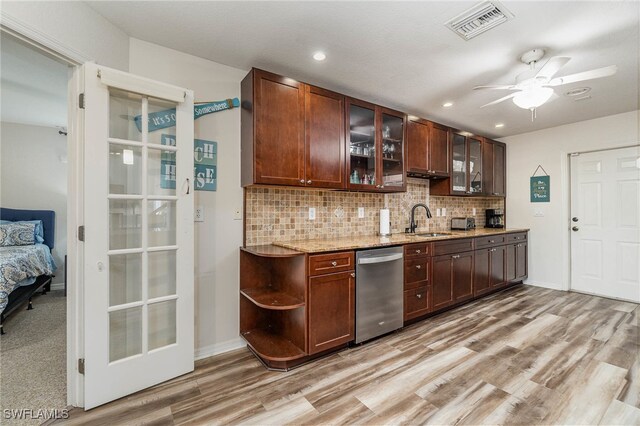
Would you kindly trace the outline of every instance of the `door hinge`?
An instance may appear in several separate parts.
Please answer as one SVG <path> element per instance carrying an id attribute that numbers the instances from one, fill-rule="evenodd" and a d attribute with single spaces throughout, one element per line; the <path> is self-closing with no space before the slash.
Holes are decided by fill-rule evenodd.
<path id="1" fill-rule="evenodd" d="M 85 95 L 84 93 L 80 93 L 79 96 L 79 108 L 81 109 L 85 109 Z"/>
<path id="2" fill-rule="evenodd" d="M 78 371 L 79 373 L 84 375 L 85 373 L 85 360 L 84 358 L 80 358 L 79 360 L 78 358 Z"/>
<path id="3" fill-rule="evenodd" d="M 83 226 L 79 226 L 78 229 L 78 240 L 84 242 L 85 240 L 85 227 Z"/>

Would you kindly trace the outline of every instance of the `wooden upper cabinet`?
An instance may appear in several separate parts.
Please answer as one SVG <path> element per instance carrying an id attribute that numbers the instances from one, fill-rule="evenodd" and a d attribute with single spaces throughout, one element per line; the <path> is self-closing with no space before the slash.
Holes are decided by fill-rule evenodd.
<path id="1" fill-rule="evenodd" d="M 407 124 L 407 170 L 409 175 L 418 176 L 426 176 L 429 172 L 428 152 L 429 140 L 429 121 L 418 118 L 409 118 Z"/>
<path id="2" fill-rule="evenodd" d="M 409 118 L 407 126 L 407 171 L 410 176 L 423 177 L 445 177 L 449 176 L 450 165 L 449 152 L 448 129 L 447 127 L 419 118 Z"/>
<path id="3" fill-rule="evenodd" d="M 483 158 L 484 180 L 484 191 L 486 195 L 504 197 L 506 194 L 506 146 L 504 143 L 493 141 L 489 139 L 485 139 L 483 145 Z"/>
<path id="4" fill-rule="evenodd" d="M 254 183 L 299 186 L 305 184 L 304 155 L 304 85 L 294 80 L 259 70 L 254 70 L 254 100 L 253 104 L 255 137 L 255 170 Z"/>
<path id="5" fill-rule="evenodd" d="M 332 188 L 341 189 L 346 188 L 344 122 L 344 96 L 337 93 L 305 84 L 305 171 L 306 185 L 313 187 Z"/>
<path id="6" fill-rule="evenodd" d="M 449 176 L 451 164 L 450 157 L 449 133 L 448 128 L 437 123 L 429 122 L 429 146 L 428 150 L 429 156 L 429 168 L 432 174 L 439 176 Z"/>
<path id="7" fill-rule="evenodd" d="M 284 77 L 253 68 L 241 83 L 242 106 L 242 136 L 242 185 L 264 184 L 342 189 L 346 187 L 345 171 L 344 112 L 344 96 Z"/>

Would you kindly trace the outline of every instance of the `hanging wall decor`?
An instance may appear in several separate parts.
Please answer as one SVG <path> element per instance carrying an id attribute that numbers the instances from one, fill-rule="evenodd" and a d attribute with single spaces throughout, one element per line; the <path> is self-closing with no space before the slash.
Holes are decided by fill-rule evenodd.
<path id="1" fill-rule="evenodd" d="M 538 165 L 533 174 L 530 178 L 530 202 L 534 203 L 545 202 L 550 202 L 550 177 L 542 166 Z M 536 174 L 540 169 L 545 174 L 540 176 L 536 176 Z"/>
<path id="2" fill-rule="evenodd" d="M 201 191 L 216 191 L 217 187 L 217 142 L 198 139 L 194 139 L 194 189 Z M 163 151 L 161 158 L 161 167 L 160 172 L 161 184 L 161 188 L 168 189 L 175 189 L 176 182 L 175 169 L 175 152 L 167 151 Z M 162 145 L 175 146 L 175 135 L 165 134 L 161 134 L 161 141 Z"/>
<path id="3" fill-rule="evenodd" d="M 238 98 L 233 98 L 220 101 L 201 103 L 194 104 L 194 120 L 209 114 L 233 108 L 239 107 L 240 103 Z M 148 113 L 148 131 L 150 132 L 165 128 L 174 127 L 176 124 L 175 108 L 156 112 Z M 133 117 L 136 127 L 140 132 L 142 128 L 141 115 Z"/>

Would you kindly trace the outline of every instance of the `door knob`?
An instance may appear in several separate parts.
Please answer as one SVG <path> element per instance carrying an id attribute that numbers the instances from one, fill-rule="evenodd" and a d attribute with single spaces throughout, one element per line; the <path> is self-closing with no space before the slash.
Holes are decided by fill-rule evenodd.
<path id="1" fill-rule="evenodd" d="M 572 228 L 572 232 L 573 231 L 575 232 L 579 230 L 579 227 L 577 226 L 573 226 Z"/>
<path id="2" fill-rule="evenodd" d="M 579 218 L 578 220 L 578 217 L 573 217 L 572 220 L 574 222 L 578 222 Z"/>

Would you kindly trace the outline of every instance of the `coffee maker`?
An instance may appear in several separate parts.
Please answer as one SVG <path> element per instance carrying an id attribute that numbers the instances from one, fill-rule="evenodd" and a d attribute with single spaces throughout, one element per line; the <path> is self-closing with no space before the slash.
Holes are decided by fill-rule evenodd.
<path id="1" fill-rule="evenodd" d="M 485 211 L 486 219 L 485 224 L 485 228 L 504 228 L 504 209 L 487 209 Z"/>

